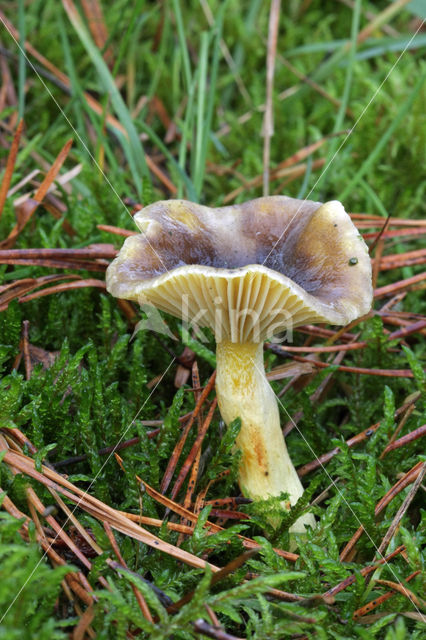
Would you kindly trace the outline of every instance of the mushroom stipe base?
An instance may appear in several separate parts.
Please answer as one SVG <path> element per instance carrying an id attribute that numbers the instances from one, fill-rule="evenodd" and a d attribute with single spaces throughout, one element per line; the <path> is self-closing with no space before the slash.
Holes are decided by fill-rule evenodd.
<path id="1" fill-rule="evenodd" d="M 255 500 L 278 496 L 283 492 L 289 494 L 289 500 L 282 502 L 284 509 L 289 510 L 303 494 L 303 487 L 289 456 L 281 428 L 277 400 L 265 374 L 263 356 L 263 343 L 234 343 L 225 341 L 217 344 L 217 366 L 216 389 L 219 407 L 224 421 L 228 425 L 239 416 L 241 420 L 241 428 L 235 444 L 242 454 L 239 471 L 239 481 L 242 492 L 245 496 Z M 300 517 L 289 531 L 295 533 L 304 533 L 306 524 L 315 527 L 315 520 L 312 514 L 307 513 Z"/>

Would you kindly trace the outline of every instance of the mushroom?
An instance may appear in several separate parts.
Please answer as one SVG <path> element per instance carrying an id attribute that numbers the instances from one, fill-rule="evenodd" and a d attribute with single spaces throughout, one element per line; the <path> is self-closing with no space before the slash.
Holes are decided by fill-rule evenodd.
<path id="1" fill-rule="evenodd" d="M 259 198 L 233 207 L 211 208 L 183 200 L 159 201 L 139 211 L 133 218 L 142 233 L 127 238 L 118 256 L 107 269 L 107 290 L 114 296 L 152 305 L 182 319 L 213 330 L 217 345 L 217 366 L 216 389 L 220 411 L 226 425 L 240 416 L 241 428 L 235 444 L 241 452 L 239 483 L 243 494 L 255 500 L 287 493 L 289 498 L 282 503 L 285 509 L 295 504 L 303 492 L 303 487 L 289 456 L 281 429 L 276 397 L 265 376 L 263 357 L 263 341 L 284 330 L 290 331 L 305 323 L 326 323 L 344 325 L 368 312 L 372 301 L 371 265 L 366 245 L 340 202 L 332 201 L 324 204 L 281 196 Z M 290 530 L 303 533 L 306 525 L 315 526 L 313 514 L 305 513 Z"/>

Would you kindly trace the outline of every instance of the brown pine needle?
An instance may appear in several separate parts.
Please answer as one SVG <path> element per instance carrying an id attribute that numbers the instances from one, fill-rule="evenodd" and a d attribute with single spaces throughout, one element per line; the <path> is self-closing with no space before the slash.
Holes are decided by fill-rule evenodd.
<path id="1" fill-rule="evenodd" d="M 297 469 L 299 477 L 301 477 L 325 464 L 341 451 L 339 447 L 335 447 L 334 449 L 318 457 L 313 461 L 302 466 Z M 377 422 L 366 429 L 347 440 L 346 445 L 350 448 L 370 438 L 379 427 L 382 422 Z M 403 405 L 396 410 L 395 417 L 397 417 L 408 410 L 412 406 L 420 396 L 420 391 L 411 398 L 409 403 Z"/>
<path id="2" fill-rule="evenodd" d="M 234 520 L 249 520 L 251 519 L 249 515 L 245 513 L 233 510 L 219 509 L 212 509 L 210 512 L 211 517 L 219 518 L 224 522 L 229 519 Z"/>
<path id="3" fill-rule="evenodd" d="M 213 415 L 217 405 L 217 398 L 215 398 L 212 403 L 209 411 L 201 429 L 197 436 L 191 449 L 182 467 L 171 493 L 172 499 L 175 499 L 189 471 L 200 448 L 205 435 L 213 417 Z"/>
<path id="4" fill-rule="evenodd" d="M 391 488 L 381 499 L 376 505 L 374 513 L 375 513 L 376 518 L 393 499 L 397 495 L 407 486 L 415 481 L 422 471 L 423 465 L 425 463 L 419 462 L 400 479 Z M 363 525 L 361 525 L 350 540 L 345 546 L 340 555 L 341 562 L 346 561 L 364 531 Z"/>
<path id="5" fill-rule="evenodd" d="M 157 528 L 160 528 L 164 526 L 168 529 L 172 531 L 176 531 L 180 533 L 185 534 L 192 535 L 193 531 L 193 527 L 187 525 L 170 522 L 145 516 L 139 514 L 135 514 L 126 512 L 119 512 L 121 513 L 131 520 L 138 523 L 142 525 L 153 526 Z"/>
<path id="6" fill-rule="evenodd" d="M 358 228 L 368 228 L 375 227 L 380 228 L 385 220 L 384 216 L 380 216 L 362 213 L 349 213 L 350 216 Z M 389 226 L 416 227 L 426 227 L 426 220 L 398 218 L 390 217 L 389 220 Z"/>
<path id="7" fill-rule="evenodd" d="M 50 187 L 56 178 L 59 171 L 66 159 L 71 148 L 73 142 L 72 138 L 66 142 L 66 143 L 62 149 L 59 153 L 53 164 L 46 175 L 40 186 L 37 190 L 34 195 L 34 200 L 40 203 L 42 202 Z"/>
<path id="8" fill-rule="evenodd" d="M 48 171 L 44 179 L 39 187 L 36 191 L 33 198 L 29 198 L 23 202 L 17 210 L 18 216 L 18 220 L 9 235 L 4 241 L 0 243 L 0 247 L 5 248 L 9 248 L 13 246 L 18 236 L 29 221 L 47 193 L 50 187 L 54 181 L 67 157 L 72 145 L 71 138 L 64 146 L 58 155 L 53 164 Z"/>
<path id="9" fill-rule="evenodd" d="M 82 509 L 101 521 L 107 521 L 115 529 L 125 534 L 196 568 L 203 568 L 208 564 L 214 572 L 218 570 L 216 566 L 202 560 L 194 555 L 189 553 L 161 540 L 146 530 L 129 520 L 118 511 L 100 501 L 67 480 L 59 474 L 43 465 L 41 473 L 37 471 L 33 460 L 22 454 L 18 454 L 9 450 L 4 457 L 4 461 L 13 468 L 33 478 L 48 488 L 52 488 L 64 495 Z"/>
<path id="10" fill-rule="evenodd" d="M 374 583 L 379 584 L 389 587 L 399 593 L 410 600 L 417 608 L 426 607 L 426 602 L 422 601 L 411 591 L 405 587 L 401 584 L 388 580 L 378 579 Z M 426 624 L 426 616 L 424 620 Z"/>
<path id="11" fill-rule="evenodd" d="M 179 504 L 168 498 L 151 487 L 138 476 L 136 476 L 137 480 L 142 483 L 147 493 L 161 504 L 175 513 L 189 521 L 196 524 L 198 520 L 198 515 L 186 509 Z M 250 549 L 258 549 L 261 545 L 253 540 L 242 535 L 238 534 L 238 539 L 242 541 L 243 546 Z M 282 557 L 292 562 L 296 562 L 299 557 L 297 554 L 280 549 L 274 548 L 275 552 Z M 207 520 L 205 528 L 215 532 L 223 531 L 224 529 L 220 526 Z"/>
<path id="12" fill-rule="evenodd" d="M 114 226 L 101 224 L 98 224 L 97 227 L 100 231 L 101 230 L 117 235 L 127 237 L 134 235 L 138 235 L 139 231 L 133 231 Z"/>
<path id="13" fill-rule="evenodd" d="M 127 565 L 121 553 L 118 545 L 115 538 L 111 527 L 108 522 L 103 522 L 104 529 L 110 542 L 111 546 L 121 565 L 126 569 L 128 569 Z M 146 620 L 153 622 L 153 619 L 144 597 L 142 594 L 132 582 L 131 587 L 134 594 L 139 607 L 142 613 Z"/>
<path id="14" fill-rule="evenodd" d="M 66 269 L 81 270 L 104 273 L 109 263 L 98 263 L 94 261 L 77 261 L 53 260 L 32 258 L 26 259 L 17 259 L 1 258 L 0 256 L 0 264 L 23 265 L 62 269 Z"/>
<path id="15" fill-rule="evenodd" d="M 405 552 L 405 545 L 399 545 L 395 550 L 385 557 L 381 559 L 374 564 L 363 568 L 360 571 L 361 575 L 366 576 L 375 571 L 381 565 L 386 564 L 392 559 L 401 553 Z M 356 575 L 351 575 L 333 587 L 327 590 L 323 595 L 325 597 L 335 596 L 338 593 L 345 589 L 356 581 Z"/>
<path id="16" fill-rule="evenodd" d="M 93 605 L 89 605 L 85 611 L 80 616 L 80 618 L 73 630 L 72 640 L 84 640 L 84 639 L 88 633 L 94 639 L 95 635 L 89 631 L 92 622 L 95 615 L 94 609 Z"/>
<path id="17" fill-rule="evenodd" d="M 426 473 L 426 461 L 419 471 L 414 483 L 394 517 L 391 524 L 388 529 L 376 552 L 378 556 L 385 552 L 388 546 L 396 532 L 403 517 L 416 494 Z"/>
<path id="18" fill-rule="evenodd" d="M 24 50 L 35 58 L 38 62 L 52 73 L 62 84 L 68 91 L 71 91 L 72 85 L 70 79 L 52 63 L 35 49 L 28 41 L 23 43 Z M 171 194 L 177 194 L 177 189 L 170 179 L 152 158 L 147 154 L 145 154 L 146 163 L 148 167 L 157 178 L 161 181 Z M 99 116 L 104 117 L 104 106 L 89 93 L 84 91 L 82 95 L 90 108 Z M 127 137 L 127 132 L 118 120 L 109 114 L 106 117 L 106 121 L 109 127 L 114 130 Z M 19 32 L 7 18 L 4 13 L 0 10 L 0 18 L 6 28 L 13 36 L 17 41 L 21 41 Z M 81 19 L 72 0 L 68 0 L 64 4 L 66 9 L 79 20 Z"/>
<path id="19" fill-rule="evenodd" d="M 340 345 L 311 347 L 311 346 L 296 347 L 292 346 L 286 344 L 283 348 L 286 351 L 293 353 L 330 353 L 334 352 L 355 350 L 362 349 L 366 347 L 368 343 L 366 342 L 360 342 L 354 343 Z M 313 363 L 312 366 L 316 366 Z"/>
<path id="20" fill-rule="evenodd" d="M 0 220 L 1 218 L 5 202 L 7 197 L 9 186 L 11 182 L 16 159 L 19 147 L 20 140 L 23 128 L 23 120 L 20 120 L 16 129 L 10 149 L 5 170 L 0 188 Z"/>
<path id="21" fill-rule="evenodd" d="M 27 302 L 34 299 L 73 289 L 83 288 L 88 287 L 96 287 L 105 290 L 106 286 L 104 281 L 88 278 L 90 279 L 80 280 L 50 287 L 41 290 L 23 297 L 19 298 L 19 302 Z"/>
<path id="22" fill-rule="evenodd" d="M 24 259 L 55 259 L 59 260 L 102 259 L 112 259 L 116 257 L 117 251 L 112 244 L 99 244 L 95 245 L 90 245 L 84 248 L 74 249 L 42 248 L 18 249 L 0 250 L 0 263 L 3 263 L 3 260 Z"/>
<path id="23" fill-rule="evenodd" d="M 0 286 L 0 311 L 5 310 L 10 302 L 14 299 L 19 298 L 24 294 L 48 283 L 66 280 L 73 280 L 80 279 L 80 276 L 75 274 L 59 275 L 54 275 L 42 276 L 38 278 L 27 278 L 15 281 L 8 285 Z"/>
<path id="24" fill-rule="evenodd" d="M 411 370 L 403 369 L 382 369 L 372 368 L 354 367 L 343 365 L 338 365 L 338 370 L 366 375 L 372 375 L 384 377 L 399 377 L 412 378 L 413 374 Z M 317 368 L 328 368 L 331 364 L 315 360 L 310 360 L 307 358 L 300 356 L 292 355 L 287 349 L 285 345 L 284 347 L 274 344 L 268 344 L 267 347 L 271 351 L 280 355 L 286 355 L 299 362 L 306 362 Z"/>
<path id="25" fill-rule="evenodd" d="M 389 224 L 390 215 L 389 214 L 384 223 L 374 239 L 372 243 L 369 248 L 369 254 L 371 255 L 374 250 L 379 243 L 381 244 L 378 254 L 378 262 L 380 261 L 380 257 L 383 251 L 384 247 L 384 240 L 383 235 L 387 229 Z M 373 283 L 375 282 L 374 277 L 374 272 L 373 275 Z"/>
<path id="26" fill-rule="evenodd" d="M 379 298 L 386 295 L 393 294 L 398 291 L 403 290 L 409 289 L 410 285 L 420 282 L 426 279 L 426 272 L 424 272 L 413 276 L 393 283 L 379 288 L 375 289 L 374 294 L 375 298 Z"/>
<path id="27" fill-rule="evenodd" d="M 403 238 L 413 236 L 417 237 L 426 233 L 426 226 L 419 226 L 415 227 L 410 227 L 384 231 L 382 235 L 382 239 Z M 363 239 L 374 238 L 377 236 L 377 232 L 369 232 L 363 234 Z"/>
<path id="28" fill-rule="evenodd" d="M 102 51 L 105 47 L 108 41 L 108 30 L 104 18 L 101 4 L 100 4 L 99 0 L 82 0 L 81 2 L 83 10 L 86 16 L 91 34 L 97 47 Z M 103 55 L 108 64 L 113 64 L 112 54 L 114 55 L 110 46 Z"/>
<path id="29" fill-rule="evenodd" d="M 391 443 L 384 449 L 383 453 L 383 457 L 389 452 L 397 449 L 426 435 L 426 424 L 409 433 L 397 440 Z"/>
<path id="30" fill-rule="evenodd" d="M 184 500 L 183 505 L 186 509 L 190 509 L 192 499 L 198 476 L 201 454 L 201 449 L 200 447 L 193 463 L 185 497 Z M 194 388 L 200 388 L 200 379 L 198 365 L 195 359 L 192 366 L 192 384 Z M 200 411 L 197 417 L 197 432 L 200 434 L 203 422 L 202 412 Z M 201 391 L 196 391 L 194 397 L 197 403 L 200 399 L 200 395 Z M 176 545 L 179 547 L 183 540 L 183 536 L 180 536 Z"/>
<path id="31" fill-rule="evenodd" d="M 387 600 L 396 594 L 395 589 L 382 595 L 369 602 L 365 605 L 354 612 L 353 617 L 354 619 L 358 619 L 370 612 L 382 604 Z M 421 574 L 421 570 L 417 570 L 408 576 L 405 580 L 405 582 L 408 582 L 418 575 Z M 378 579 L 375 583 L 381 583 Z M 362 620 L 359 621 L 362 622 Z"/>
<path id="32" fill-rule="evenodd" d="M 214 372 L 210 378 L 205 388 L 196 403 L 196 405 L 188 422 L 183 431 L 180 439 L 176 445 L 164 474 L 160 489 L 162 493 L 166 492 L 168 488 L 175 470 L 177 463 L 183 449 L 186 439 L 193 424 L 209 394 L 212 390 L 215 382 L 216 373 Z"/>

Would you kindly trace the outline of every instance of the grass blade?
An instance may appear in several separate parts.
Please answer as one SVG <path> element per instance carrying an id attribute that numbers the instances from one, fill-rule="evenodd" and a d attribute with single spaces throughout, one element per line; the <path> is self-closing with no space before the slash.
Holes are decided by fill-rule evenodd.
<path id="1" fill-rule="evenodd" d="M 99 75 L 100 80 L 105 90 L 110 97 L 113 108 L 126 131 L 128 139 L 117 132 L 125 153 L 139 198 L 143 199 L 143 191 L 141 174 L 149 178 L 149 174 L 142 145 L 131 116 L 117 88 L 113 78 L 100 52 L 93 42 L 75 6 L 71 0 L 63 0 L 63 5 L 74 28 L 89 56 Z"/>
<path id="2" fill-rule="evenodd" d="M 357 185 L 361 178 L 371 169 L 395 131 L 399 126 L 415 101 L 426 78 L 426 73 L 421 74 L 408 98 L 403 102 L 391 124 L 385 133 L 380 139 L 368 157 L 361 166 L 344 190 L 339 194 L 338 199 L 344 202 L 351 192 Z"/>

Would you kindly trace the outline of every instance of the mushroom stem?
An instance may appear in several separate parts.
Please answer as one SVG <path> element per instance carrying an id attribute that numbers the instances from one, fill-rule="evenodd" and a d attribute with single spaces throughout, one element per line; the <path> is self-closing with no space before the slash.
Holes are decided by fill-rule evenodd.
<path id="1" fill-rule="evenodd" d="M 282 503 L 286 510 L 296 503 L 303 492 L 303 487 L 289 456 L 280 425 L 278 405 L 275 395 L 265 375 L 262 343 L 234 343 L 228 341 L 217 343 L 217 364 L 216 391 L 221 415 L 227 425 L 239 416 L 241 420 L 241 428 L 235 444 L 243 452 L 239 472 L 239 483 L 243 494 L 255 500 L 280 495 L 283 491 L 289 495 L 289 500 Z M 304 514 L 291 528 L 291 532 L 304 532 L 306 523 L 314 527 L 315 521 L 312 514 Z"/>

